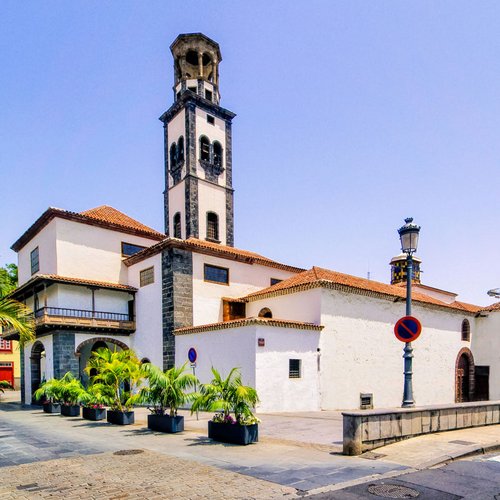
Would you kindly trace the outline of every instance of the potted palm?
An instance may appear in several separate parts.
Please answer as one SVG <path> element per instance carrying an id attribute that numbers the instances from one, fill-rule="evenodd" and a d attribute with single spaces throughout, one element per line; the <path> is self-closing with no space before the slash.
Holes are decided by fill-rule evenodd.
<path id="1" fill-rule="evenodd" d="M 252 410 L 258 401 L 257 391 L 252 387 L 243 385 L 239 368 L 233 368 L 224 380 L 216 369 L 212 367 L 213 380 L 208 384 L 201 384 L 200 393 L 196 398 L 191 408 L 191 412 L 200 410 L 215 411 L 215 415 L 208 423 L 208 437 L 217 441 L 245 445 L 258 441 L 258 426 L 259 420 L 253 415 Z"/>
<path id="2" fill-rule="evenodd" d="M 134 413 L 132 410 L 134 400 L 137 397 L 132 395 L 134 387 L 139 384 L 142 378 L 142 374 L 140 362 L 132 350 L 112 351 L 107 348 L 100 348 L 93 352 L 85 369 L 90 374 L 92 370 L 95 370 L 95 375 L 90 379 L 96 390 L 102 394 L 109 394 L 108 399 L 110 408 L 107 412 L 107 421 L 114 424 L 123 425 L 134 424 Z"/>
<path id="3" fill-rule="evenodd" d="M 193 393 L 187 394 L 186 390 L 195 387 L 198 381 L 194 375 L 189 373 L 185 373 L 186 367 L 186 363 L 180 367 L 173 367 L 164 371 L 150 363 L 144 363 L 142 368 L 150 386 L 142 388 L 138 396 L 138 402 L 149 405 L 148 408 L 152 413 L 148 416 L 148 428 L 156 431 L 170 433 L 180 432 L 184 430 L 184 417 L 177 414 L 178 408 L 193 400 Z"/>
<path id="4" fill-rule="evenodd" d="M 61 379 L 60 381 L 62 385 L 61 390 L 61 398 L 62 402 L 61 409 L 61 415 L 72 417 L 80 416 L 80 407 L 79 402 L 81 397 L 85 392 L 85 390 L 79 379 L 78 381 L 71 372 L 67 372 Z"/>
<path id="5" fill-rule="evenodd" d="M 53 378 L 43 382 L 37 390 L 33 394 L 33 398 L 35 401 L 39 401 L 43 400 L 43 411 L 46 413 L 61 413 L 61 407 L 63 384 L 60 379 Z"/>
<path id="6" fill-rule="evenodd" d="M 106 417 L 106 410 L 105 405 L 110 403 L 108 402 L 112 400 L 113 392 L 111 387 L 100 385 L 90 385 L 86 391 L 80 396 L 80 402 L 82 405 L 82 417 L 88 420 L 95 421 L 104 420 Z"/>

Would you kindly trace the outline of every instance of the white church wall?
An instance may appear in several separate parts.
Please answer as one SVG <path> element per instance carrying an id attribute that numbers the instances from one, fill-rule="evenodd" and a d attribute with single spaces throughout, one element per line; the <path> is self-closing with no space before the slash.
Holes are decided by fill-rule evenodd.
<path id="1" fill-rule="evenodd" d="M 393 332 L 395 322 L 405 314 L 405 302 L 393 302 L 376 298 L 324 289 L 322 300 L 322 323 L 325 327 L 321 337 L 321 377 L 322 409 L 358 408 L 360 403 L 360 393 L 372 393 L 375 407 L 385 407 L 400 406 L 403 392 L 403 343 L 396 339 Z M 413 303 L 413 315 L 420 319 L 423 326 L 422 334 L 412 345 L 414 349 L 413 372 L 413 383 L 414 397 L 417 405 L 424 405 L 455 402 L 455 361 L 461 347 L 460 332 L 463 315 L 454 313 L 426 308 Z"/>
<path id="2" fill-rule="evenodd" d="M 256 386 L 261 402 L 258 407 L 259 412 L 276 412 L 307 411 L 320 410 L 318 348 L 320 335 L 319 331 L 297 330 L 290 328 L 282 328 L 257 325 L 255 334 L 256 350 Z M 301 378 L 289 378 L 289 363 L 290 359 L 300 359 L 301 371 Z M 265 346 L 258 346 L 258 338 L 264 339 Z"/>
<path id="3" fill-rule="evenodd" d="M 250 326 L 184 335 L 176 335 L 175 340 L 176 347 L 175 354 L 175 366 L 180 366 L 187 362 L 190 370 L 190 365 L 188 361 L 188 352 L 191 347 L 197 350 L 196 369 L 196 375 L 202 383 L 210 382 L 213 377 L 211 370 L 212 367 L 216 368 L 224 378 L 232 368 L 237 367 L 241 369 L 243 384 L 255 387 L 255 326 Z"/>
<path id="4" fill-rule="evenodd" d="M 270 278 L 285 279 L 293 275 L 294 273 L 260 265 L 253 265 L 226 259 L 200 254 L 193 252 L 193 325 L 200 325 L 223 321 L 222 297 L 241 297 L 251 292 L 265 288 L 270 285 Z M 229 269 L 229 285 L 219 284 L 204 281 L 204 263 Z"/>
<path id="5" fill-rule="evenodd" d="M 127 269 L 122 262 L 123 258 L 121 254 L 121 243 L 124 242 L 146 247 L 153 245 L 156 241 L 141 237 L 94 226 L 61 219 L 54 219 L 57 224 L 57 274 L 63 276 L 118 283 L 127 283 Z"/>
<path id="6" fill-rule="evenodd" d="M 200 239 L 205 239 L 207 236 L 207 213 L 212 212 L 216 213 L 218 217 L 219 231 L 219 239 L 224 246 L 226 243 L 226 190 L 221 186 L 220 187 L 202 180 L 198 184 L 199 227 L 199 235 Z"/>
<path id="7" fill-rule="evenodd" d="M 56 221 L 54 218 L 18 252 L 18 278 L 20 286 L 32 278 L 31 269 L 31 252 L 38 247 L 39 251 L 39 271 L 35 274 L 57 274 L 56 232 Z"/>
<path id="8" fill-rule="evenodd" d="M 258 317 L 260 311 L 264 308 L 269 308 L 272 313 L 272 317 L 276 319 L 285 319 L 311 323 L 319 325 L 321 321 L 321 288 L 316 288 L 296 293 L 261 299 L 247 303 L 246 307 L 247 317 Z"/>
<path id="9" fill-rule="evenodd" d="M 500 351 L 499 346 L 500 324 L 500 311 L 493 311 L 495 312 L 483 313 L 489 315 L 485 317 L 476 318 L 474 325 L 471 321 L 471 348 L 474 358 L 475 365 L 486 366 L 490 366 L 489 381 L 489 396 L 490 400 L 500 400 Z"/>
<path id="10" fill-rule="evenodd" d="M 129 267 L 129 284 L 137 288 L 135 308 L 136 314 L 136 332 L 130 337 L 132 347 L 136 352 L 140 359 L 147 357 L 153 364 L 163 367 L 162 301 L 161 254 L 157 254 L 134 265 Z M 154 267 L 154 283 L 140 287 L 140 272 L 150 267 Z"/>

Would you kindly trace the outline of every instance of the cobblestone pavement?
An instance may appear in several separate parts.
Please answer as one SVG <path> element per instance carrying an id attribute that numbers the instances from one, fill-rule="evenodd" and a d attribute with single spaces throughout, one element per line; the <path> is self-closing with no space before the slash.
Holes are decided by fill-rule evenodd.
<path id="1" fill-rule="evenodd" d="M 281 486 L 273 483 L 218 469 L 214 467 L 172 457 L 149 451 L 137 450 L 142 452 L 137 454 L 117 455 L 111 452 L 90 456 L 81 456 L 3 468 L 0 489 L 0 499 L 64 498 L 68 500 L 75 499 L 186 499 L 253 499 L 298 498 L 295 488 Z"/>

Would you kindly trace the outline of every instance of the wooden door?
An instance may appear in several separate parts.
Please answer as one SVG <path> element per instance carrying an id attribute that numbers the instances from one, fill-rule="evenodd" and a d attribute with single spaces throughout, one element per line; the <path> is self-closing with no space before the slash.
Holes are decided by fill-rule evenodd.
<path id="1" fill-rule="evenodd" d="M 457 392 L 457 402 L 465 402 L 469 401 L 469 361 L 466 355 L 463 353 L 459 360 L 456 376 Z"/>
<path id="2" fill-rule="evenodd" d="M 13 362 L 0 362 L 0 381 L 4 380 L 8 382 L 11 386 L 14 386 L 14 369 Z"/>

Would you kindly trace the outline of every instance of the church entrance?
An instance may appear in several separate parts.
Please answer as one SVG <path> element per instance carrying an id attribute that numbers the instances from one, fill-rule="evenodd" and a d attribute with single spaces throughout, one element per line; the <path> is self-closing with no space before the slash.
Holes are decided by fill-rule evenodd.
<path id="1" fill-rule="evenodd" d="M 31 384 L 31 395 L 40 387 L 41 383 L 45 381 L 45 347 L 40 341 L 36 341 L 33 346 L 31 351 L 30 362 Z M 37 403 L 33 401 L 34 405 Z"/>
<path id="2" fill-rule="evenodd" d="M 455 390 L 456 396 L 455 401 L 458 403 L 472 401 L 474 400 L 475 372 L 473 356 L 470 350 L 465 348 L 459 352 L 456 363 Z"/>

